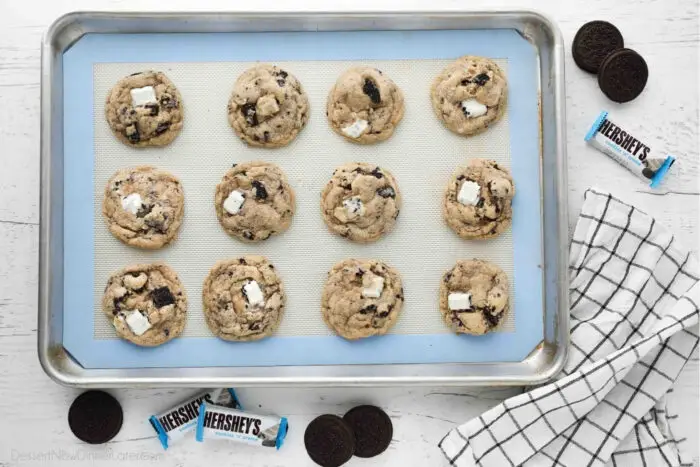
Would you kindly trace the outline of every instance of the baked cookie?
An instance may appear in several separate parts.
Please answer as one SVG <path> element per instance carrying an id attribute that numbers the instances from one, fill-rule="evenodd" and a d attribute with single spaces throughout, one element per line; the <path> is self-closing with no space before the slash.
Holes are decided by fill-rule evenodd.
<path id="1" fill-rule="evenodd" d="M 103 311 L 112 322 L 119 337 L 141 346 L 158 346 L 180 335 L 185 327 L 187 306 L 187 298 L 183 287 L 176 273 L 166 265 L 161 263 L 131 265 L 115 273 L 109 278 L 102 301 Z"/>
<path id="2" fill-rule="evenodd" d="M 110 232 L 118 239 L 130 246 L 147 249 L 158 249 L 174 240 L 181 225 L 184 213 L 184 195 L 180 181 L 170 173 L 148 166 L 140 166 L 133 168 L 121 169 L 111 177 L 105 188 L 102 211 Z"/>
<path id="3" fill-rule="evenodd" d="M 329 94 L 327 102 L 327 115 L 330 126 L 337 133 L 351 141 L 363 144 L 370 144 L 385 140 L 391 136 L 404 115 L 404 101 L 402 92 L 393 81 L 376 68 L 366 67 L 355 67 L 344 72 L 339 78 Z"/>
<path id="4" fill-rule="evenodd" d="M 162 72 L 146 71 L 133 74 L 122 79 L 115 85 L 107 96 L 105 109 L 106 119 L 112 131 L 118 139 L 128 146 L 136 147 L 155 146 L 163 146 L 172 142 L 183 128 L 184 111 L 181 96 L 174 84 Z"/>
<path id="5" fill-rule="evenodd" d="M 347 259 L 334 265 L 329 274 L 323 291 L 321 303 L 322 316 L 327 325 L 339 335 L 347 339 L 356 339 L 385 334 L 396 323 L 404 301 L 402 282 L 398 271 L 377 260 L 369 260 Z"/>
<path id="6" fill-rule="evenodd" d="M 290 143 L 307 123 L 309 116 L 309 104 L 307 96 L 297 78 L 284 70 L 268 64 L 261 64 L 246 70 L 236 81 L 228 106 L 228 115 L 229 123 L 240 138 L 251 146 L 268 147 L 281 147 Z"/>
<path id="7" fill-rule="evenodd" d="M 481 335 L 494 330 L 502 323 L 509 310 L 509 283 L 506 274 L 497 266 L 488 262 L 474 259 L 458 261 L 454 267 L 443 275 L 439 293 L 439 307 L 445 321 L 455 332 L 476 335 Z"/>
<path id="8" fill-rule="evenodd" d="M 388 171 L 368 163 L 350 163 L 336 169 L 321 194 L 321 210 L 324 221 L 332 232 L 357 242 L 374 242 L 392 229 L 399 214 L 401 201 L 399 189 L 395 179 Z"/>
<path id="9" fill-rule="evenodd" d="M 215 193 L 215 209 L 220 223 L 226 232 L 239 239 L 248 242 L 255 242 L 265 240 L 284 231 L 290 226 L 295 210 L 295 198 L 294 193 L 281 169 L 272 163 L 256 161 L 239 164 L 235 164 L 224 176 L 221 182 L 217 185 Z"/>
<path id="10" fill-rule="evenodd" d="M 467 166 L 458 168 L 453 174 L 447 186 L 444 197 L 442 209 L 444 218 L 448 225 L 461 237 L 467 239 L 484 239 L 497 236 L 507 229 L 511 224 L 512 214 L 512 200 L 515 194 L 514 182 L 508 170 L 502 167 L 493 161 L 484 159 L 473 159 L 468 162 Z"/>
<path id="11" fill-rule="evenodd" d="M 504 115 L 507 103 L 507 86 L 506 75 L 498 65 L 487 58 L 471 56 L 463 56 L 447 67 L 434 79 L 431 90 L 431 98 L 434 110 L 437 116 L 449 130 L 460 135 L 467 136 L 474 135 L 484 131 Z"/>
<path id="12" fill-rule="evenodd" d="M 202 293 L 205 319 L 211 331 L 220 338 L 231 341 L 248 341 L 259 340 L 272 334 L 278 326 L 282 318 L 285 304 L 285 296 L 282 283 L 273 265 L 261 256 L 247 256 L 218 262 L 212 269 L 204 282 Z"/>

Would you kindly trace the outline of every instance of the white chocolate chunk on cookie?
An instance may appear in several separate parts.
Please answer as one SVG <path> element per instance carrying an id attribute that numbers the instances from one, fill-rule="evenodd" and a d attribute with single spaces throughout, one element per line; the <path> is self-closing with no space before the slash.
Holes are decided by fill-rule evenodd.
<path id="1" fill-rule="evenodd" d="M 147 330 L 151 328 L 151 325 L 147 318 L 141 312 L 137 310 L 133 310 L 125 312 L 125 320 L 132 332 L 138 336 L 142 336 Z"/>
<path id="2" fill-rule="evenodd" d="M 381 294 L 384 287 L 384 278 L 377 276 L 373 276 L 368 282 L 370 283 L 362 289 L 362 296 L 366 298 L 380 298 Z"/>
<path id="3" fill-rule="evenodd" d="M 233 190 L 228 196 L 224 202 L 223 207 L 225 211 L 232 215 L 238 214 L 245 201 L 245 197 L 242 191 L 238 190 Z"/>

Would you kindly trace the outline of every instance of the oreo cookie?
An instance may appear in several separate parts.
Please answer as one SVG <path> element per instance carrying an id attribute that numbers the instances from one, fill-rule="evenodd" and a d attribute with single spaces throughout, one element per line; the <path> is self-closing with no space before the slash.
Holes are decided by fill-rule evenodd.
<path id="1" fill-rule="evenodd" d="M 611 23 L 604 21 L 593 21 L 583 25 L 578 31 L 573 41 L 572 48 L 572 53 L 574 60 L 578 67 L 590 73 L 598 73 L 602 63 L 609 54 L 614 51 L 624 47 L 624 40 L 622 35 L 618 29 Z"/>
<path id="2" fill-rule="evenodd" d="M 317 464 L 323 467 L 339 467 L 348 461 L 353 455 L 355 451 L 355 436 L 351 428 L 343 419 L 335 415 L 326 414 L 318 417 L 311 422 L 307 427 L 304 436 L 304 442 L 306 450 L 311 459 Z"/>
<path id="3" fill-rule="evenodd" d="M 363 405 L 354 408 L 347 412 L 343 418 L 353 430 L 355 437 L 355 456 L 366 458 L 377 456 L 386 450 L 390 444 L 393 434 L 393 425 L 388 415 L 381 409 L 375 406 L 369 405 Z"/>
<path id="4" fill-rule="evenodd" d="M 89 444 L 102 444 L 112 439 L 120 431 L 123 421 L 123 413 L 121 405 L 114 397 L 104 391 L 90 390 L 79 395 L 73 402 L 68 413 L 68 421 L 70 429 L 77 438 Z"/>
<path id="5" fill-rule="evenodd" d="M 641 94 L 645 87 L 647 82 L 649 73 L 647 64 L 643 57 L 636 52 L 630 49 L 621 49 L 613 52 L 607 56 L 601 65 L 598 77 L 598 83 L 600 88 L 605 95 L 614 102 L 625 103 L 633 100 Z"/>

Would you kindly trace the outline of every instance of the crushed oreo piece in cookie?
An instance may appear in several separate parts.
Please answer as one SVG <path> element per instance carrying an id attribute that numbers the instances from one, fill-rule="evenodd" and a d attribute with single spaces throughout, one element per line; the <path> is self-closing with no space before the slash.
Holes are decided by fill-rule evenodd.
<path id="1" fill-rule="evenodd" d="M 479 86 L 484 86 L 490 79 L 490 77 L 485 73 L 481 73 L 474 78 L 474 82 Z"/>
<path id="2" fill-rule="evenodd" d="M 380 179 L 384 176 L 379 167 L 375 167 L 375 169 L 371 172 L 371 176 L 372 175 L 378 179 Z"/>
<path id="3" fill-rule="evenodd" d="M 245 118 L 247 123 L 252 126 L 257 126 L 259 122 L 258 121 L 256 113 L 256 105 L 253 103 L 245 103 L 241 108 L 241 112 Z"/>
<path id="4" fill-rule="evenodd" d="M 167 95 L 162 95 L 164 96 L 161 96 L 160 102 L 163 107 L 167 109 L 174 109 L 178 107 L 178 102 L 176 98 L 171 97 Z"/>
<path id="5" fill-rule="evenodd" d="M 268 195 L 267 191 L 264 185 L 259 181 L 256 180 L 252 181 L 252 186 L 254 190 L 255 196 L 256 199 L 263 200 L 267 199 Z"/>
<path id="6" fill-rule="evenodd" d="M 143 218 L 147 215 L 152 211 L 154 206 L 153 205 L 149 205 L 143 204 L 141 208 L 137 211 L 136 216 L 138 218 Z"/>
<path id="7" fill-rule="evenodd" d="M 166 132 L 170 127 L 170 123 L 168 122 L 162 122 L 157 125 L 157 126 L 155 130 L 155 135 L 160 135 Z"/>
<path id="8" fill-rule="evenodd" d="M 494 328 L 499 325 L 501 318 L 501 314 L 493 315 L 494 307 L 488 306 L 482 309 L 482 315 L 484 319 L 488 324 L 490 328 Z"/>
<path id="9" fill-rule="evenodd" d="M 391 187 L 384 187 L 377 190 L 377 194 L 382 197 L 385 198 L 395 198 L 396 196 L 395 190 Z"/>
<path id="10" fill-rule="evenodd" d="M 149 114 L 152 116 L 157 116 L 159 113 L 159 105 L 155 103 L 149 103 L 144 105 L 144 107 L 150 110 L 151 113 Z"/>
<path id="11" fill-rule="evenodd" d="M 140 140 L 140 136 L 139 132 L 138 127 L 135 123 L 129 127 L 127 127 L 127 130 L 132 127 L 132 132 L 128 134 L 127 135 L 128 140 L 132 143 L 138 143 Z"/>
<path id="12" fill-rule="evenodd" d="M 379 90 L 371 79 L 366 78 L 363 85 L 363 91 L 370 99 L 374 104 L 378 104 L 381 102 L 381 98 Z"/>
<path id="13" fill-rule="evenodd" d="M 161 308 L 165 306 L 170 305 L 175 303 L 175 299 L 168 287 L 160 287 L 151 291 L 151 297 L 156 308 Z"/>
<path id="14" fill-rule="evenodd" d="M 360 310 L 360 313 L 364 314 L 373 313 L 377 311 L 377 307 L 375 304 L 371 304 L 364 307 Z"/>

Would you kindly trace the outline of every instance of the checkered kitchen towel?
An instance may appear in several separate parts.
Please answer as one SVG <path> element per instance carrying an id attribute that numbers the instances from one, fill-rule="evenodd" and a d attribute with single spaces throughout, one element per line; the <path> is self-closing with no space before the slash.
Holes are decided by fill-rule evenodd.
<path id="1" fill-rule="evenodd" d="M 591 189 L 586 192 L 584 205 L 575 231 L 570 254 L 571 343 L 570 354 L 562 376 L 555 382 L 512 398 L 448 433 L 439 445 L 452 465 L 461 466 L 635 466 L 693 466 L 681 455 L 680 442 L 673 435 L 665 407 L 665 397 L 698 344 L 695 325 L 698 321 L 700 294 L 697 259 L 679 244 L 673 235 L 648 215 L 600 190 Z"/>

